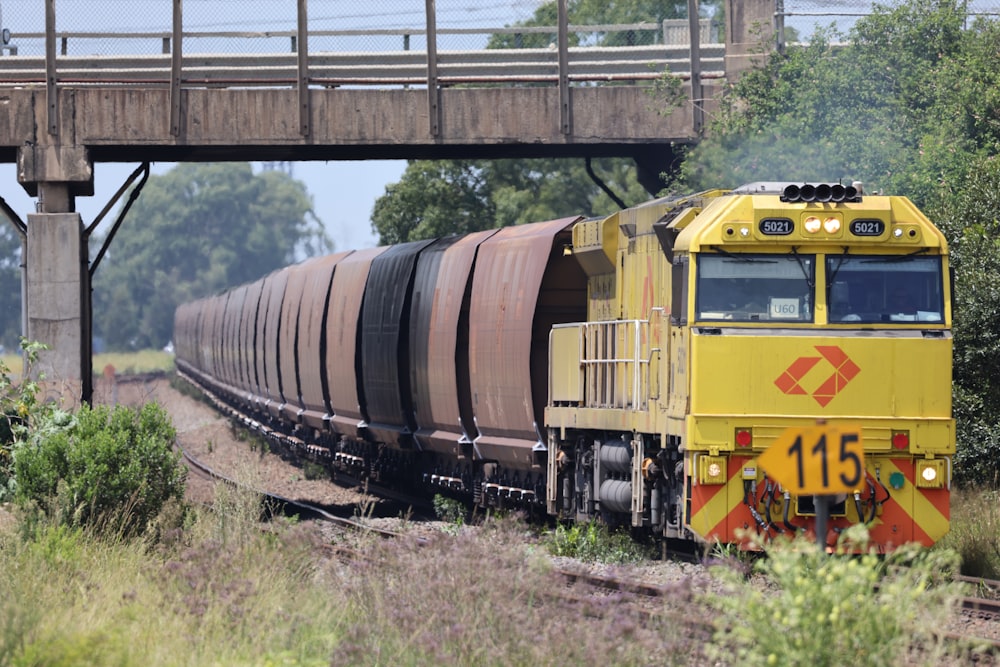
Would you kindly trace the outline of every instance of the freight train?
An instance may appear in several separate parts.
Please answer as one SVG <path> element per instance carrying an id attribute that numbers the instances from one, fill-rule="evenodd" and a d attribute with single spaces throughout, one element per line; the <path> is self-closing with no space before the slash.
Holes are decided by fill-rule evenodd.
<path id="1" fill-rule="evenodd" d="M 756 462 L 788 430 L 818 423 L 856 428 L 864 449 L 850 491 L 832 497 L 821 542 L 854 523 L 867 524 L 873 543 L 886 549 L 909 541 L 930 545 L 947 533 L 955 433 L 951 410 L 951 284 L 946 239 L 906 197 L 864 194 L 860 183 L 754 183 L 737 188 L 658 199 L 599 218 L 575 217 L 324 256 L 278 270 L 257 281 L 177 308 L 174 339 L 177 371 L 242 419 L 305 456 L 378 483 L 456 496 L 480 506 L 520 507 L 567 521 L 601 520 L 661 539 L 747 544 L 747 534 L 777 535 L 816 531 L 817 497 L 785 488 Z"/>

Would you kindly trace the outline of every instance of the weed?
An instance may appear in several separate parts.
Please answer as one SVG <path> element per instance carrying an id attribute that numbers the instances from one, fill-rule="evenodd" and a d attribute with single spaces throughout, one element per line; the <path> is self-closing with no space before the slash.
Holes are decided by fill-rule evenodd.
<path id="1" fill-rule="evenodd" d="M 328 479 L 329 477 L 328 469 L 323 465 L 310 461 L 303 461 L 303 474 L 306 480 L 321 480 Z"/>
<path id="2" fill-rule="evenodd" d="M 951 549 L 958 553 L 961 559 L 961 570 L 963 574 L 994 579 L 1000 577 L 1000 509 L 997 504 L 1000 500 L 1000 491 L 992 488 L 970 488 L 966 489 L 953 489 L 952 496 L 951 531 L 938 543 L 938 548 Z"/>
<path id="3" fill-rule="evenodd" d="M 439 520 L 460 525 L 464 524 L 466 515 L 466 506 L 459 500 L 445 496 L 437 493 L 433 498 L 432 503 L 435 514 Z"/>
<path id="4" fill-rule="evenodd" d="M 946 550 L 926 550 L 914 545 L 903 546 L 885 557 L 873 550 L 865 551 L 867 532 L 863 526 L 856 526 L 843 534 L 837 553 L 830 555 L 816 547 L 812 539 L 800 538 L 757 545 L 765 549 L 768 557 L 757 561 L 754 569 L 765 577 L 765 587 L 729 567 L 714 568 L 725 589 L 704 595 L 704 602 L 717 610 L 715 640 L 708 649 L 717 660 L 729 664 L 754 665 L 785 664 L 833 665 L 852 664 L 905 664 L 911 647 L 918 644 L 932 664 L 947 657 L 934 631 L 942 626 L 954 609 L 962 588 L 948 580 L 958 565 L 957 555 Z M 853 554 L 860 546 L 862 555 Z"/>
<path id="5" fill-rule="evenodd" d="M 648 556 L 643 546 L 636 542 L 629 533 L 622 531 L 611 531 L 604 524 L 597 522 L 575 523 L 567 527 L 560 523 L 546 540 L 549 551 L 555 555 L 573 558 L 580 560 L 613 563 L 621 563 L 636 562 Z"/>

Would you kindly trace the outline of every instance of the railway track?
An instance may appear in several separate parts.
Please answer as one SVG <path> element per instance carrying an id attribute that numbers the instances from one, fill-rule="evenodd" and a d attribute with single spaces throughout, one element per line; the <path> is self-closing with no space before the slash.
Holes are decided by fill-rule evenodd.
<path id="1" fill-rule="evenodd" d="M 349 517 L 345 510 L 340 512 L 258 489 L 251 489 L 265 500 L 264 505 L 269 513 L 323 521 L 345 529 L 368 532 L 388 538 L 395 538 L 403 536 L 399 532 L 373 526 L 355 518 L 352 511 Z M 198 475 L 217 482 L 222 482 L 235 487 L 240 487 L 239 482 L 215 470 L 198 459 L 178 444 L 177 447 L 183 458 L 186 465 Z"/>
<path id="2" fill-rule="evenodd" d="M 556 567 L 553 573 L 565 582 L 564 600 L 573 602 L 582 612 L 594 616 L 628 613 L 651 623 L 658 622 L 665 614 L 664 600 L 690 600 L 696 587 L 692 579 L 666 584 L 651 583 L 632 576 L 598 574 L 573 567 Z M 997 664 L 1000 659 L 1000 640 L 985 636 L 984 630 L 1000 625 L 1000 581 L 961 576 L 956 579 L 975 587 L 979 595 L 960 599 L 960 611 L 968 625 L 958 631 L 940 631 L 936 636 L 947 644 L 977 647 L 972 654 L 976 664 Z M 368 524 L 342 508 L 335 510 L 258 489 L 253 489 L 264 498 L 267 511 L 272 515 L 279 514 L 324 522 L 345 531 L 366 533 L 389 539 L 404 538 L 404 533 Z M 213 469 L 179 446 L 186 465 L 197 475 L 213 481 L 239 486 L 237 481 Z M 699 636 L 708 642 L 713 634 L 708 618 L 687 618 L 687 636 Z M 367 556 L 356 548 L 331 546 L 331 556 L 346 561 L 363 561 Z M 425 538 L 417 537 L 418 543 L 426 543 Z"/>

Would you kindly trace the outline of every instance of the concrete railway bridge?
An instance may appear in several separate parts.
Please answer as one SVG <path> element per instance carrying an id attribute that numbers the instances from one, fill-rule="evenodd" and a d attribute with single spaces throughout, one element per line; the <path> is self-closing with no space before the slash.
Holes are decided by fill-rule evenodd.
<path id="1" fill-rule="evenodd" d="M 23 219 L 0 199 L 0 206 L 23 236 L 22 319 L 25 337 L 50 345 L 34 371 L 46 375 L 45 391 L 71 405 L 91 400 L 91 276 L 103 253 L 90 261 L 89 236 L 104 215 L 86 225 L 75 209 L 75 196 L 92 196 L 94 162 L 140 162 L 163 161 L 269 161 L 623 156 L 636 160 L 642 182 L 651 193 L 659 188 L 658 174 L 673 166 L 675 146 L 693 143 L 702 134 L 705 115 L 724 82 L 748 67 L 760 44 L 759 26 L 772 25 L 774 0 L 727 0 L 725 26 L 714 30 L 707 20 L 576 27 L 567 21 L 566 0 L 559 0 L 556 26 L 527 28 L 438 29 L 435 0 L 424 0 L 424 24 L 406 30 L 310 31 L 307 0 L 295 2 L 294 29 L 236 33 L 186 32 L 183 0 L 162 0 L 171 22 L 160 32 L 94 33 L 56 13 L 55 0 L 45 0 L 42 23 L 19 26 L 7 14 L 0 66 L 0 161 L 17 164 L 17 180 L 38 203 Z M 362 34 L 397 39 L 399 50 L 356 51 L 316 48 Z M 213 36 L 267 47 L 231 52 L 190 52 L 182 47 Z M 454 35 L 476 33 L 502 40 L 509 48 L 447 49 Z M 657 84 L 672 76 L 681 82 L 679 99 L 670 107 Z M 622 46 L 596 46 L 586 35 L 619 35 Z M 139 169 L 103 210 L 110 211 L 143 169 Z M 697 17 L 697 0 L 689 0 L 691 15 Z M 93 53 L 103 45 L 109 54 Z"/>

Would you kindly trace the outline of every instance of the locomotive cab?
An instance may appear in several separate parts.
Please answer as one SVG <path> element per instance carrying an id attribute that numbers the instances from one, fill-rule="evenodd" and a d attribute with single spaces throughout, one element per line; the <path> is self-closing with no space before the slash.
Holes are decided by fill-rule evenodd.
<path id="1" fill-rule="evenodd" d="M 954 431 L 951 415 L 951 322 L 947 246 L 942 234 L 905 197 L 865 196 L 856 187 L 759 183 L 728 191 L 713 191 L 675 200 L 659 200 L 645 209 L 658 215 L 651 224 L 610 218 L 573 237 L 585 258 L 601 249 L 608 262 L 582 261 L 590 279 L 589 323 L 553 331 L 548 423 L 550 427 L 549 512 L 647 527 L 660 536 L 743 543 L 749 531 L 773 536 L 814 530 L 816 513 L 812 496 L 796 497 L 763 471 L 756 461 L 786 430 L 822 423 L 859 427 L 865 452 L 866 466 L 857 489 L 836 499 L 828 542 L 849 524 L 866 523 L 874 542 L 889 548 L 912 540 L 930 545 L 946 533 Z M 601 397 L 601 388 L 631 381 L 636 396 L 616 405 Z M 613 329 L 625 322 L 635 322 L 634 340 Z M 661 257 L 669 266 L 651 271 Z"/>

